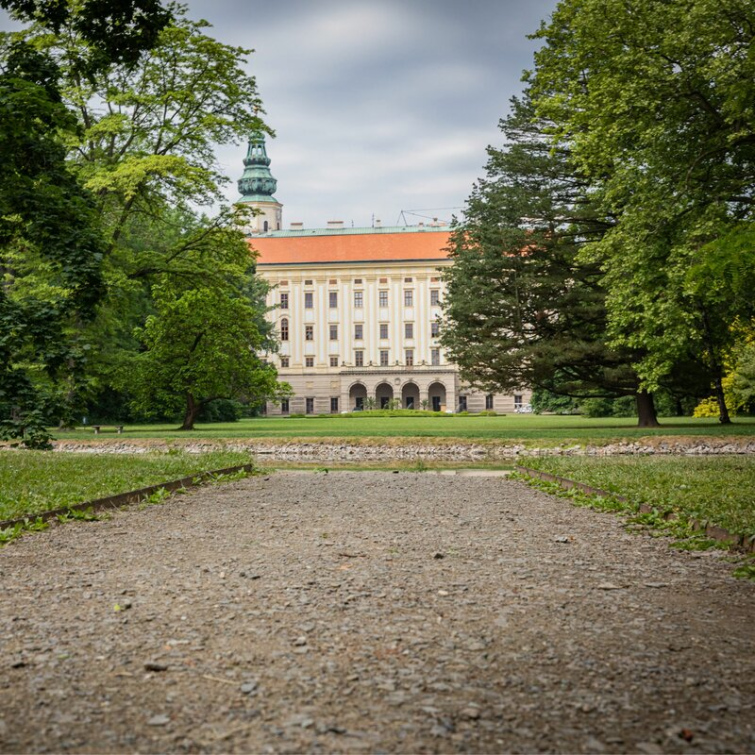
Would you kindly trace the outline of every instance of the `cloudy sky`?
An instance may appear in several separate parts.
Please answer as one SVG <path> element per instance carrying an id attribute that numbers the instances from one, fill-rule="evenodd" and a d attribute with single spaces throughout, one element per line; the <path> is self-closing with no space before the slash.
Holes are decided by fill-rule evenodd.
<path id="1" fill-rule="evenodd" d="M 557 0 L 268 0 L 188 0 L 190 17 L 205 19 L 215 27 L 207 32 L 226 43 L 254 49 L 248 63 L 264 103 L 267 121 L 277 134 L 268 144 L 272 173 L 278 180 L 277 199 L 284 204 L 284 225 L 301 220 L 307 228 L 323 227 L 328 220 L 343 220 L 346 225 L 371 226 L 373 217 L 388 225 L 420 222 L 424 216 L 447 220 L 460 213 L 474 181 L 483 174 L 487 145 L 501 143 L 498 121 L 507 111 L 510 98 L 521 91 L 521 72 L 531 65 L 536 42 L 526 39 L 555 8 Z M 246 145 L 219 145 L 218 160 L 232 182 L 226 191 L 229 203 L 238 198 L 235 180 L 241 176 Z M 8 29 L 7 15 L 2 13 L 0 25 Z"/>
<path id="2" fill-rule="evenodd" d="M 463 205 L 475 180 L 483 174 L 486 145 L 501 143 L 497 120 L 506 113 L 510 97 L 521 91 L 521 71 L 530 66 L 536 43 L 526 38 L 554 10 L 557 0 L 278 0 L 251 4 L 244 0 L 189 0 L 190 17 L 202 17 L 214 25 L 213 35 L 227 43 L 254 48 L 249 64 L 265 106 L 267 121 L 277 134 L 268 144 L 271 169 L 278 182 L 277 199 L 284 204 L 284 224 L 299 220 L 311 229 L 336 218 L 358 227 L 371 225 L 373 215 L 387 225 L 396 224 L 403 209 L 407 222 L 415 223 L 423 219 L 408 212 L 448 219 Z M 221 147 L 219 159 L 230 178 L 240 178 L 245 147 Z M 235 183 L 229 189 L 229 201 L 237 198 Z"/>

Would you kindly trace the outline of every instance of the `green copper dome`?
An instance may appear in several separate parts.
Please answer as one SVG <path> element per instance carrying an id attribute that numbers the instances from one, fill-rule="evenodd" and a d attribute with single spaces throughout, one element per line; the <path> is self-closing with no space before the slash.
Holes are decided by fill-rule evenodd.
<path id="1" fill-rule="evenodd" d="M 277 202 L 273 195 L 277 187 L 277 181 L 270 172 L 269 167 L 271 161 L 266 152 L 265 139 L 263 132 L 255 131 L 249 140 L 247 155 L 243 162 L 245 167 L 242 177 L 238 182 L 239 193 L 243 194 L 240 201 L 270 201 Z"/>

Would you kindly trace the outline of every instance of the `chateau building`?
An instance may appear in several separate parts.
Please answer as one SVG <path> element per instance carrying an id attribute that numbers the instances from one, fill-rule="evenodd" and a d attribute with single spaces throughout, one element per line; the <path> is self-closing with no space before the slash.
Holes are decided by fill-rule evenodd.
<path id="1" fill-rule="evenodd" d="M 281 379 L 291 384 L 295 395 L 281 406 L 267 405 L 268 414 L 323 414 L 392 406 L 450 412 L 494 410 L 503 413 L 527 410 L 530 394 L 526 389 L 513 395 L 484 394 L 462 384 L 457 368 L 448 360 L 439 342 L 443 294 L 442 269 L 451 264 L 446 251 L 450 228 L 438 224 L 391 227 L 346 228 L 342 221 L 331 221 L 322 229 L 304 229 L 301 223 L 291 223 L 290 230 L 282 230 L 282 206 L 273 195 L 278 185 L 270 172 L 263 134 L 256 134 L 250 139 L 243 177 L 239 180 L 240 202 L 258 211 L 247 228 L 251 247 L 258 253 L 257 272 L 272 285 L 267 302 L 281 345 L 275 357 Z"/>

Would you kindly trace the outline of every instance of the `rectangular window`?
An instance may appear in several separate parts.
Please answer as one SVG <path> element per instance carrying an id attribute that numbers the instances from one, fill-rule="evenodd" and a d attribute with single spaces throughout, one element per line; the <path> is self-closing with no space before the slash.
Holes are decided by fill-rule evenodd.
<path id="1" fill-rule="evenodd" d="M 405 277 L 404 279 L 404 283 L 412 283 L 413 279 L 412 277 Z"/>
<path id="2" fill-rule="evenodd" d="M 430 294 L 430 304 L 433 306 L 439 306 L 440 302 L 439 297 L 440 293 L 438 289 L 431 289 Z"/>
<path id="3" fill-rule="evenodd" d="M 514 402 L 515 408 L 517 408 L 522 407 L 523 403 L 523 399 L 522 395 L 518 394 L 514 394 Z"/>
<path id="4" fill-rule="evenodd" d="M 360 367 L 364 366 L 364 352 L 361 350 L 357 350 L 354 352 L 355 356 L 355 366 Z"/>
<path id="5" fill-rule="evenodd" d="M 283 368 L 288 368 L 289 366 L 289 357 L 287 356 L 282 356 L 280 359 L 280 367 Z"/>
<path id="6" fill-rule="evenodd" d="M 339 398 L 337 397 L 331 397 L 330 402 L 330 409 L 331 413 L 338 413 L 339 411 Z"/>
<path id="7" fill-rule="evenodd" d="M 313 292 L 305 292 L 304 297 L 304 303 L 305 309 L 313 309 Z"/>
<path id="8" fill-rule="evenodd" d="M 311 279 L 305 279 L 304 284 L 304 285 L 309 286 L 313 285 L 313 280 Z"/>
<path id="9" fill-rule="evenodd" d="M 380 350 L 380 366 L 384 367 L 389 365 L 389 350 Z"/>
<path id="10" fill-rule="evenodd" d="M 436 283 L 440 282 L 440 277 L 431 277 L 430 280 L 432 283 Z"/>
<path id="11" fill-rule="evenodd" d="M 406 366 L 413 366 L 414 362 L 414 353 L 412 349 L 406 349 L 405 352 L 405 362 Z"/>
<path id="12" fill-rule="evenodd" d="M 359 323 L 354 325 L 354 336 L 355 340 L 363 340 L 363 324 Z"/>
<path id="13" fill-rule="evenodd" d="M 312 325 L 309 325 L 305 326 L 305 340 L 308 341 L 313 341 L 314 339 L 314 328 Z"/>
<path id="14" fill-rule="evenodd" d="M 440 366 L 440 349 L 434 347 L 431 351 L 431 365 L 436 366 Z"/>
<path id="15" fill-rule="evenodd" d="M 387 323 L 381 323 L 380 326 L 380 339 L 388 339 L 389 335 L 388 334 L 388 327 L 389 327 Z"/>
<path id="16" fill-rule="evenodd" d="M 337 279 L 330 279 L 329 281 L 329 285 L 337 285 L 338 282 Z"/>
<path id="17" fill-rule="evenodd" d="M 379 290 L 379 307 L 384 308 L 388 307 L 388 290 Z"/>
<path id="18" fill-rule="evenodd" d="M 284 310 L 289 309 L 289 294 L 286 292 L 282 292 L 280 295 L 280 308 Z"/>
<path id="19" fill-rule="evenodd" d="M 492 394 L 488 394 L 485 398 L 485 409 L 488 410 L 492 410 L 494 406 L 494 395 Z"/>
<path id="20" fill-rule="evenodd" d="M 354 279 L 354 285 L 362 285 L 363 281 L 362 279 Z"/>
<path id="21" fill-rule="evenodd" d="M 338 356 L 334 355 L 330 355 L 330 367 L 338 367 Z"/>
<path id="22" fill-rule="evenodd" d="M 289 341 L 289 322 L 287 318 L 282 318 L 280 325 L 280 335 L 281 341 Z"/>
<path id="23" fill-rule="evenodd" d="M 338 324 L 331 324 L 329 327 L 329 337 L 331 341 L 338 340 Z"/>
<path id="24" fill-rule="evenodd" d="M 386 284 L 388 283 L 388 279 L 386 278 L 380 278 L 379 281 L 380 284 Z"/>
<path id="25" fill-rule="evenodd" d="M 307 397 L 306 400 L 306 414 L 313 414 L 314 412 L 314 398 L 312 397 Z"/>
<path id="26" fill-rule="evenodd" d="M 337 308 L 338 304 L 338 293 L 335 291 L 329 291 L 329 308 L 333 309 Z"/>
<path id="27" fill-rule="evenodd" d="M 462 394 L 459 398 L 458 410 L 459 412 L 466 411 L 467 411 L 467 396 L 463 395 Z"/>
<path id="28" fill-rule="evenodd" d="M 404 307 L 413 307 L 413 290 L 404 290 Z"/>
<path id="29" fill-rule="evenodd" d="M 363 308 L 363 291 L 354 291 L 354 308 Z"/>
<path id="30" fill-rule="evenodd" d="M 438 337 L 440 333 L 440 323 L 436 321 L 431 323 L 431 337 Z"/>
<path id="31" fill-rule="evenodd" d="M 412 339 L 414 338 L 414 334 L 413 323 L 405 323 L 405 339 Z"/>
<path id="32" fill-rule="evenodd" d="M 284 414 L 288 414 L 290 411 L 289 404 L 289 400 L 284 398 L 281 402 L 281 412 Z"/>
<path id="33" fill-rule="evenodd" d="M 305 366 L 308 368 L 313 368 L 314 366 L 314 357 L 310 356 L 306 356 L 308 357 L 305 357 Z"/>

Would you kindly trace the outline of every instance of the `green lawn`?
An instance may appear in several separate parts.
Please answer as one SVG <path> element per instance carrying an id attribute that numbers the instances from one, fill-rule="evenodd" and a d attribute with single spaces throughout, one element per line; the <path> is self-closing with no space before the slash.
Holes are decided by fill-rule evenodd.
<path id="1" fill-rule="evenodd" d="M 664 511 L 674 511 L 689 519 L 696 519 L 722 527 L 738 535 L 755 536 L 755 456 L 692 457 L 638 456 L 634 457 L 546 457 L 524 460 L 525 466 L 561 476 L 628 497 L 634 504 L 645 503 Z"/>
<path id="2" fill-rule="evenodd" d="M 196 473 L 249 463 L 251 459 L 249 453 L 213 452 L 199 455 L 182 453 L 107 454 L 99 455 L 87 454 L 0 450 L 0 521 L 54 509 L 177 479 Z"/>
<path id="3" fill-rule="evenodd" d="M 456 438 L 468 440 L 522 442 L 532 445 L 570 442 L 579 443 L 595 442 L 604 443 L 621 439 L 627 440 L 663 436 L 755 436 L 755 418 L 740 418 L 729 426 L 722 426 L 714 419 L 672 418 L 662 420 L 662 428 L 650 430 L 636 427 L 636 418 L 593 419 L 574 416 L 509 415 L 491 417 L 487 416 L 427 415 L 386 417 L 355 413 L 349 415 L 244 419 L 235 423 L 202 424 L 191 432 L 180 432 L 175 425 L 127 425 L 122 437 L 110 431 L 96 437 L 100 439 L 137 439 L 196 438 L 219 439 L 248 438 L 384 438 L 389 437 Z M 58 439 L 95 439 L 92 428 L 79 428 L 72 431 L 54 433 Z"/>

